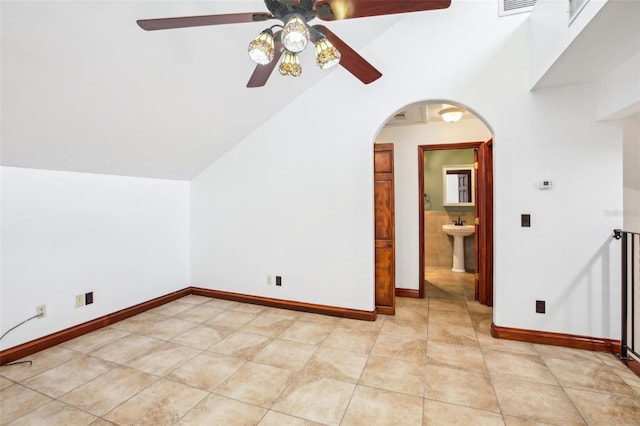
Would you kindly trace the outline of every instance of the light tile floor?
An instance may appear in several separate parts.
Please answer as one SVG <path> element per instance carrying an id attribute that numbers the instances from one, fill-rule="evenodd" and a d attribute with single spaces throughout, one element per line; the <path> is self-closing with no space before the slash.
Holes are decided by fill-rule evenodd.
<path id="1" fill-rule="evenodd" d="M 190 425 L 519 425 L 627 425 L 640 424 L 640 379 L 609 354 L 495 339 L 488 334 L 493 311 L 473 301 L 472 275 L 432 269 L 427 272 L 429 299 L 397 298 L 397 316 L 380 316 L 376 322 L 358 321 L 206 298 L 192 295 L 28 357 L 34 364 L 0 367 L 0 423 L 15 425 L 167 425 L 171 424 Z"/>

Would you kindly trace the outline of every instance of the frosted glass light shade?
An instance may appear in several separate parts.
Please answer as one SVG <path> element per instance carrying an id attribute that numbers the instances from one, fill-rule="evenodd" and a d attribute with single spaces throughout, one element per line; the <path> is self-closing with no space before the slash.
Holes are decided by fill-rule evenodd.
<path id="1" fill-rule="evenodd" d="M 279 66 L 279 73 L 284 76 L 300 77 L 302 71 L 297 53 L 292 53 L 288 51 L 285 51 L 282 58 L 281 62 Z"/>
<path id="2" fill-rule="evenodd" d="M 309 32 L 305 22 L 300 16 L 296 15 L 289 19 L 282 32 L 282 42 L 288 51 L 294 53 L 298 53 L 304 50 L 308 44 L 309 36 Z"/>
<path id="3" fill-rule="evenodd" d="M 439 111 L 440 116 L 442 117 L 443 121 L 451 123 L 459 121 L 465 111 L 464 109 L 455 107 L 447 108 Z"/>
<path id="4" fill-rule="evenodd" d="M 274 46 L 273 33 L 269 30 L 265 30 L 260 34 L 249 44 L 248 51 L 250 58 L 256 63 L 264 65 L 272 61 L 274 57 Z"/>
<path id="5" fill-rule="evenodd" d="M 317 41 L 315 46 L 316 52 L 316 62 L 318 66 L 322 69 L 328 69 L 336 65 L 340 62 L 341 54 L 332 44 L 328 39 L 323 37 Z"/>

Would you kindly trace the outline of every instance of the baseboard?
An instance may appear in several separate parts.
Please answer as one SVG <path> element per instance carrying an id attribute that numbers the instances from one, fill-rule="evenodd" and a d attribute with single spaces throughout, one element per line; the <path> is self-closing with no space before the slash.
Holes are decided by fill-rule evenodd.
<path id="1" fill-rule="evenodd" d="M 203 288 L 191 287 L 191 294 L 227 300 L 273 307 L 293 310 L 327 315 L 360 320 L 372 321 L 376 321 L 376 311 L 367 311 L 321 305 L 257 296 L 256 296 Z"/>
<path id="2" fill-rule="evenodd" d="M 365 311 L 268 298 L 194 287 L 189 287 L 133 306 L 57 332 L 7 349 L 0 352 L 0 366 L 31 355 L 35 353 L 120 321 L 191 294 L 209 297 L 281 308 L 361 320 L 376 321 L 376 311 Z"/>
<path id="3" fill-rule="evenodd" d="M 395 296 L 398 297 L 419 298 L 419 290 L 415 289 L 396 288 L 395 291 Z"/>
<path id="4" fill-rule="evenodd" d="M 619 340 L 567 334 L 533 330 L 511 328 L 498 326 L 492 323 L 491 328 L 491 335 L 496 338 L 521 341 L 526 342 L 553 345 L 586 350 L 608 352 L 619 354 L 621 349 L 621 344 Z"/>
<path id="5" fill-rule="evenodd" d="M 14 361 L 88 333 L 162 305 L 190 294 L 190 289 L 187 288 L 144 302 L 72 327 L 57 332 L 11 348 L 9 348 L 0 352 L 0 365 L 6 364 Z"/>
<path id="6" fill-rule="evenodd" d="M 639 362 L 634 359 L 631 359 L 627 360 L 622 360 L 623 365 L 624 364 L 633 372 L 639 377 L 640 377 L 640 362 Z"/>

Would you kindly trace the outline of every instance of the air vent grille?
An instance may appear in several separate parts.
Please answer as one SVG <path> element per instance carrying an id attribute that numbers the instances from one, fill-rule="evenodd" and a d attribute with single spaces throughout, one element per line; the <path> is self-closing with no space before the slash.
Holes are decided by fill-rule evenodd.
<path id="1" fill-rule="evenodd" d="M 504 16 L 531 11 L 535 4 L 537 0 L 499 0 L 499 15 Z"/>

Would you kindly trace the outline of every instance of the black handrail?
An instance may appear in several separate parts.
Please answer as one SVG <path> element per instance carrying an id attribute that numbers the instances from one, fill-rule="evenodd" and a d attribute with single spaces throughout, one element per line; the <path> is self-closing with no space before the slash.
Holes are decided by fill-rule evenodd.
<path id="1" fill-rule="evenodd" d="M 640 359 L 640 355 L 636 346 L 635 337 L 636 333 L 635 328 L 636 323 L 636 304 L 638 303 L 636 299 L 636 285 L 640 278 L 636 276 L 636 271 L 640 270 L 640 233 L 625 231 L 615 228 L 613 237 L 618 240 L 621 240 L 622 253 L 621 262 L 621 349 L 620 358 L 624 360 L 630 360 L 629 353 Z"/>

